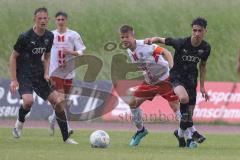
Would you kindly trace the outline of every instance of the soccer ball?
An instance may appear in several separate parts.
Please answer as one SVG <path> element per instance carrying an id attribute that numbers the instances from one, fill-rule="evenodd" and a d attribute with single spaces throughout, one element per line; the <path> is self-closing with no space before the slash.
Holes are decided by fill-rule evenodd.
<path id="1" fill-rule="evenodd" d="M 90 143 L 92 148 L 107 148 L 110 142 L 110 138 L 108 134 L 109 133 L 104 132 L 106 131 L 101 130 L 97 130 L 93 132 L 90 136 Z"/>

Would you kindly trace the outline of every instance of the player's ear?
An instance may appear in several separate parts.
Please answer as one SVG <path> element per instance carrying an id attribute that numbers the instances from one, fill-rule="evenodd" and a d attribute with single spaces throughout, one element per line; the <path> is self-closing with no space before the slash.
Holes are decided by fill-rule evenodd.
<path id="1" fill-rule="evenodd" d="M 132 32 L 132 36 L 135 37 L 135 34 L 133 30 Z"/>

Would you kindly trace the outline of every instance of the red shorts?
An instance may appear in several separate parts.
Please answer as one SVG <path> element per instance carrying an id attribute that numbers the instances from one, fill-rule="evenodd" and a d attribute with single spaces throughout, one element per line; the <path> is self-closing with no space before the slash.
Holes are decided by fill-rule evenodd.
<path id="1" fill-rule="evenodd" d="M 178 99 L 179 101 L 178 96 L 176 96 L 174 92 L 171 84 L 169 78 L 168 78 L 165 80 L 160 82 L 155 85 L 151 85 L 147 84 L 144 82 L 140 85 L 132 88 L 134 93 L 134 96 L 140 98 L 145 98 L 149 100 L 152 100 L 156 95 L 160 95 L 165 99 L 170 102 L 177 101 Z"/>
<path id="2" fill-rule="evenodd" d="M 51 77 L 51 82 L 54 87 L 54 89 L 60 92 L 64 92 L 66 94 L 70 93 L 70 91 L 72 87 L 73 80 L 71 79 L 64 79 L 57 77 Z"/>

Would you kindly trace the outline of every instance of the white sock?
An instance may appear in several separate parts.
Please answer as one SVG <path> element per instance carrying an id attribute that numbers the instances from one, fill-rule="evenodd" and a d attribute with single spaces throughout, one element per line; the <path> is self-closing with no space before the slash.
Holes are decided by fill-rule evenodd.
<path id="1" fill-rule="evenodd" d="M 188 131 L 189 129 L 191 133 L 192 131 L 192 133 L 196 131 L 197 131 L 194 125 L 193 126 L 188 128 Z"/>
<path id="2" fill-rule="evenodd" d="M 180 127 L 178 130 L 178 136 L 182 138 L 184 137 L 184 129 L 183 131 Z"/>
<path id="3" fill-rule="evenodd" d="M 51 123 L 55 123 L 56 122 L 56 118 L 55 109 L 52 114 L 49 116 L 51 121 Z"/>
<path id="4" fill-rule="evenodd" d="M 131 111 L 133 116 L 132 120 L 136 126 L 138 130 L 142 130 L 143 128 L 143 122 L 141 109 L 138 107 L 139 108 L 131 109 Z"/>
<path id="5" fill-rule="evenodd" d="M 25 123 L 21 122 L 17 119 L 15 124 L 15 128 L 22 129 L 23 128 L 23 124 Z"/>
<path id="6" fill-rule="evenodd" d="M 181 118 L 181 114 L 180 110 L 177 110 L 175 113 L 176 120 L 180 122 Z"/>
<path id="7" fill-rule="evenodd" d="M 192 139 L 192 134 L 191 130 L 187 129 L 186 129 L 184 133 L 184 136 L 188 139 Z"/>
<path id="8" fill-rule="evenodd" d="M 69 122 L 67 120 L 68 131 L 71 130 L 72 130 L 69 125 Z"/>

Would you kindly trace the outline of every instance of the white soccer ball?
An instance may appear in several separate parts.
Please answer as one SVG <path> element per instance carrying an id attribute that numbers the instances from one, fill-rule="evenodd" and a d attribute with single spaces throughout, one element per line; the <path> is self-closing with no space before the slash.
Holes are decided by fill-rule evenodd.
<path id="1" fill-rule="evenodd" d="M 90 136 L 90 143 L 92 148 L 104 148 L 108 147 L 108 146 L 110 142 L 110 138 L 107 132 L 106 132 L 102 130 L 97 130 L 93 132 Z"/>

